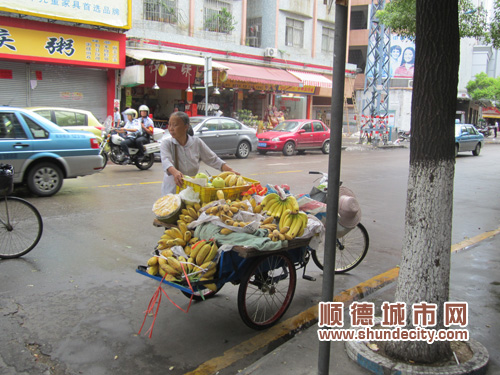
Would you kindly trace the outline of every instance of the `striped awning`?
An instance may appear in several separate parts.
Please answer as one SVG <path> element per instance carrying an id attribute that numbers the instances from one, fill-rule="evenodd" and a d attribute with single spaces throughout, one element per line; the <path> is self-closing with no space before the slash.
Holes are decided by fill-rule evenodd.
<path id="1" fill-rule="evenodd" d="M 304 86 L 311 86 L 328 88 L 332 88 L 332 81 L 326 77 L 322 75 L 316 73 L 312 73 L 303 71 L 299 71 L 287 69 L 287 71 L 299 79 L 300 79 Z"/>
<path id="2" fill-rule="evenodd" d="M 262 66 L 257 66 L 245 64 L 231 63 L 224 61 L 221 64 L 227 67 L 227 78 L 231 80 L 275 85 L 284 85 L 297 87 L 301 87 L 301 81 L 293 75 L 282 69 Z"/>

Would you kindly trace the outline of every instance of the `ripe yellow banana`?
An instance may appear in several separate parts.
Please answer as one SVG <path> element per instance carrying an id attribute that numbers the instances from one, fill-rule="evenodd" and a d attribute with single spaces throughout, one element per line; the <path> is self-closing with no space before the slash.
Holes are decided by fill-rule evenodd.
<path id="1" fill-rule="evenodd" d="M 221 234 L 226 235 L 227 235 L 233 232 L 233 231 L 227 228 L 222 228 L 220 232 Z"/>
<path id="2" fill-rule="evenodd" d="M 155 276 L 157 275 L 159 271 L 159 266 L 157 265 L 153 265 L 155 266 L 151 266 L 147 268 L 147 273 L 151 275 Z"/>
<path id="3" fill-rule="evenodd" d="M 274 200 L 280 197 L 275 193 L 271 193 L 267 195 L 266 196 L 261 203 L 264 207 L 265 206 L 267 205 L 269 201 Z"/>
<path id="4" fill-rule="evenodd" d="M 173 227 L 172 229 L 171 227 L 171 230 L 175 237 L 179 239 L 183 239 L 183 233 L 181 233 L 181 232 L 177 227 Z"/>
<path id="5" fill-rule="evenodd" d="M 154 266 L 158 264 L 158 257 L 154 256 L 150 258 L 147 263 L 148 266 Z"/>
<path id="6" fill-rule="evenodd" d="M 290 215 L 291 211 L 290 209 L 286 209 L 283 213 L 280 218 L 279 225 L 280 229 L 281 228 L 285 227 L 285 222 L 289 215 Z"/>
<path id="7" fill-rule="evenodd" d="M 219 177 L 223 179 L 225 179 L 229 176 L 235 173 L 227 171 L 225 172 L 220 173 L 217 177 Z"/>
<path id="8" fill-rule="evenodd" d="M 167 250 L 162 251 L 161 255 L 166 258 L 173 256 L 173 251 L 170 249 L 165 249 Z"/>
<path id="9" fill-rule="evenodd" d="M 204 263 L 210 262 L 214 259 L 217 254 L 218 250 L 218 247 L 215 241 L 212 244 L 210 251 L 205 258 L 203 262 Z"/>
<path id="10" fill-rule="evenodd" d="M 205 243 L 201 249 L 197 252 L 196 259 L 196 264 L 201 265 L 199 264 L 203 264 L 205 259 L 210 252 L 211 248 L 211 244 L 209 243 Z"/>
<path id="11" fill-rule="evenodd" d="M 225 196 L 223 191 L 219 189 L 220 190 L 217 190 L 216 194 L 218 199 L 221 200 L 225 199 Z"/>
<path id="12" fill-rule="evenodd" d="M 194 209 L 193 207 L 189 207 L 188 209 L 189 215 L 190 216 L 194 219 L 198 219 L 198 214 Z"/>
<path id="13" fill-rule="evenodd" d="M 262 221 L 262 225 L 269 224 L 273 222 L 274 218 L 274 217 L 271 216 Z"/>
<path id="14" fill-rule="evenodd" d="M 192 235 L 191 231 L 188 230 L 184 232 L 184 234 L 183 238 L 186 243 L 189 243 L 190 239 L 191 241 Z"/>
<path id="15" fill-rule="evenodd" d="M 183 221 L 179 220 L 178 223 L 178 227 L 181 232 L 182 233 L 186 233 L 188 230 L 186 223 Z"/>

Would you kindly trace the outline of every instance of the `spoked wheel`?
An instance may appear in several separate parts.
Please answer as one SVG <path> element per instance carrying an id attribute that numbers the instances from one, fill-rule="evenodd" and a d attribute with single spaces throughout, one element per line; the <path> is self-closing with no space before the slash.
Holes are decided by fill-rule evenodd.
<path id="1" fill-rule="evenodd" d="M 213 291 L 209 289 L 204 289 L 200 291 L 193 294 L 193 300 L 197 301 L 201 301 L 214 297 L 216 293 L 222 289 L 222 286 L 217 288 L 217 290 Z M 191 298 L 191 294 L 181 290 L 181 291 L 187 298 Z"/>
<path id="2" fill-rule="evenodd" d="M 360 223 L 345 235 L 337 240 L 335 268 L 335 273 L 339 274 L 347 272 L 351 270 L 361 263 L 368 251 L 369 245 L 369 238 L 368 233 L 364 226 Z M 314 263 L 322 270 L 323 270 L 324 251 L 321 249 L 311 251 Z"/>
<path id="3" fill-rule="evenodd" d="M 0 258 L 6 259 L 19 257 L 31 251 L 37 244 L 41 237 L 43 229 L 43 224 L 42 219 L 37 209 L 30 203 L 20 198 L 14 197 L 2 197 L 0 200 Z"/>
<path id="4" fill-rule="evenodd" d="M 238 307 L 239 313 L 244 323 L 251 328 L 258 330 L 265 329 L 275 324 L 286 312 L 293 298 L 296 285 L 296 273 L 294 265 L 292 261 L 286 253 L 279 253 L 260 257 L 255 262 L 251 264 L 241 280 L 238 293 Z"/>
<path id="5" fill-rule="evenodd" d="M 152 167 L 154 163 L 154 154 L 147 154 L 149 155 L 145 155 L 143 159 L 141 161 L 137 160 L 136 159 L 135 166 L 141 170 L 146 170 Z"/>

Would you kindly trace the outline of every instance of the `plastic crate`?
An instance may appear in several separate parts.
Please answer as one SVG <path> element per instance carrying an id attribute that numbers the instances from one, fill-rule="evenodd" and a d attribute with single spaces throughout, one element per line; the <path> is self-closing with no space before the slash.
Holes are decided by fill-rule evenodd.
<path id="1" fill-rule="evenodd" d="M 6 164 L 0 164 L 0 195 L 7 195 L 12 193 L 13 189 L 13 184 L 14 170 L 12 165 Z"/>
<path id="2" fill-rule="evenodd" d="M 246 182 L 246 185 L 221 188 L 203 187 L 199 185 L 185 179 L 182 188 L 177 187 L 177 193 L 189 186 L 193 188 L 194 191 L 200 195 L 200 200 L 202 204 L 217 200 L 217 191 L 221 189 L 224 193 L 226 199 L 233 200 L 240 198 L 241 194 L 251 188 L 252 184 L 259 184 L 259 181 L 254 180 L 249 178 L 243 177 Z"/>

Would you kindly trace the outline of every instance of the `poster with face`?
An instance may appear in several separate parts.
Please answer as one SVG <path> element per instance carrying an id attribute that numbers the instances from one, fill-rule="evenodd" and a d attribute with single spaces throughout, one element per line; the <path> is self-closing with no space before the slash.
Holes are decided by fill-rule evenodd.
<path id="1" fill-rule="evenodd" d="M 415 45 L 413 41 L 405 39 L 393 34 L 391 37 L 390 58 L 389 66 L 390 68 L 390 78 L 413 78 L 414 65 L 415 59 Z"/>

